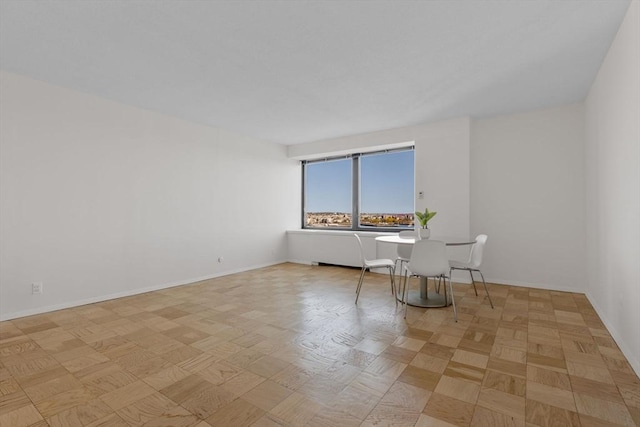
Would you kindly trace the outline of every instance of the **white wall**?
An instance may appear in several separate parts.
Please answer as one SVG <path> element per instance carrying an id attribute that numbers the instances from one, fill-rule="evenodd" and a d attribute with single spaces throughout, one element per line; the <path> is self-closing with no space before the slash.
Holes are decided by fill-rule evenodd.
<path id="1" fill-rule="evenodd" d="M 485 277 L 492 282 L 580 292 L 585 292 L 585 248 L 584 121 L 582 104 L 577 104 L 534 111 L 529 113 L 478 120 L 459 119 L 289 147 L 289 155 L 298 157 L 330 154 L 331 150 L 347 149 L 357 151 L 368 147 L 416 141 L 416 192 L 425 190 L 425 200 L 416 199 L 416 208 L 422 210 L 426 206 L 439 212 L 430 225 L 433 235 L 476 235 L 482 233 L 489 235 L 483 266 Z M 332 262 L 338 253 L 343 256 L 345 242 L 329 234 L 289 233 L 290 260 Z M 394 257 L 394 248 L 368 243 L 369 256 Z M 451 256 L 463 256 L 468 248 L 450 248 Z M 454 280 L 468 282 L 468 275 L 457 271 Z M 365 235 L 364 241 L 372 240 L 376 235 Z M 351 250 L 356 251 L 357 247 L 353 241 Z"/>
<path id="2" fill-rule="evenodd" d="M 298 224 L 300 200 L 299 165 L 287 157 L 285 146 L 247 138 L 221 130 L 195 124 L 3 72 L 0 76 L 1 133 L 0 138 L 0 318 L 6 319 L 192 281 L 279 262 L 287 259 L 287 244 L 285 230 Z M 43 295 L 31 295 L 30 284 L 36 281 L 44 282 Z M 216 263 L 219 256 L 225 257 L 223 263 Z"/>
<path id="3" fill-rule="evenodd" d="M 484 233 L 489 236 L 482 270 L 487 280 L 493 282 L 579 292 L 584 292 L 585 272 L 584 151 L 583 110 L 582 103 L 513 115 L 477 120 L 472 123 L 471 150 L 471 229 L 475 234 Z"/>
<path id="4" fill-rule="evenodd" d="M 640 1 L 634 0 L 631 4 L 626 16 L 593 84 L 585 104 L 586 116 L 587 219 L 588 283 L 587 296 L 637 373 L 640 374 Z"/>
<path id="5" fill-rule="evenodd" d="M 411 142 L 415 143 L 415 171 L 416 210 L 422 210 L 426 207 L 439 213 L 428 223 L 433 236 L 442 235 L 464 236 L 469 235 L 469 130 L 470 122 L 467 117 L 421 125 L 290 146 L 288 155 L 293 158 L 310 158 L 338 153 L 364 151 L 382 147 L 393 147 Z M 357 255 L 357 244 L 353 238 L 346 240 L 337 232 L 322 233 L 306 232 L 289 232 L 289 259 L 299 262 L 320 262 L 335 263 L 336 255 L 348 249 Z M 375 233 L 363 233 L 365 244 L 370 252 L 368 256 L 375 257 L 373 239 Z M 377 256 L 394 257 L 394 248 L 377 247 Z M 451 249 L 453 255 L 464 254 L 464 248 Z M 417 199 L 418 191 L 425 191 L 424 199 Z M 344 261 L 337 264 L 352 265 L 350 261 Z M 352 245 L 345 249 L 344 244 Z M 356 260 L 359 264 L 358 258 L 348 257 Z M 465 276 L 460 281 L 467 280 Z"/>

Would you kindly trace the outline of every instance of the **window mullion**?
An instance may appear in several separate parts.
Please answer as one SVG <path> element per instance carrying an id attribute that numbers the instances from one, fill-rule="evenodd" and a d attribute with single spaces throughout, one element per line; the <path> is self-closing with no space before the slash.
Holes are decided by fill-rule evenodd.
<path id="1" fill-rule="evenodd" d="M 359 156 L 355 155 L 352 160 L 353 161 L 352 166 L 352 225 L 352 229 L 356 230 L 360 228 L 359 219 L 359 166 Z"/>
<path id="2" fill-rule="evenodd" d="M 306 196 L 305 192 L 307 183 L 306 182 L 306 173 L 307 163 L 302 161 L 301 172 L 302 183 L 302 187 L 301 198 L 302 196 L 301 205 L 302 209 L 301 210 L 301 221 L 303 229 L 307 227 L 306 218 L 307 217 L 306 212 Z"/>

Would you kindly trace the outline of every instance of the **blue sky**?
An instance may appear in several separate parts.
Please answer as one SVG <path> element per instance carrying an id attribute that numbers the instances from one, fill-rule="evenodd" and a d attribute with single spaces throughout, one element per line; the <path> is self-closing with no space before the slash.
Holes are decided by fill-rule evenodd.
<path id="1" fill-rule="evenodd" d="M 391 153 L 365 156 L 360 157 L 361 213 L 414 213 L 414 154 L 412 150 Z M 351 212 L 351 191 L 352 159 L 342 159 L 323 162 L 313 163 L 306 165 L 306 212 Z"/>

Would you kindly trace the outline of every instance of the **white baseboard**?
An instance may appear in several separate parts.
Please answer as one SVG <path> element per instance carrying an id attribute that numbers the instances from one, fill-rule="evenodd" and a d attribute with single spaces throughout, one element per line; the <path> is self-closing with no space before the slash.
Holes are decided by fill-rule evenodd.
<path id="1" fill-rule="evenodd" d="M 286 261 L 290 263 L 291 263 L 307 265 L 314 265 L 314 263 L 310 261 L 305 260 L 291 259 L 290 259 Z"/>
<path id="2" fill-rule="evenodd" d="M 554 291 L 575 293 L 584 294 L 584 289 L 575 287 L 551 285 L 543 283 L 537 283 L 525 282 L 509 280 L 490 278 L 485 278 L 486 282 L 496 284 L 513 286 L 540 289 Z"/>
<path id="3" fill-rule="evenodd" d="M 46 313 L 74 307 L 102 302 L 114 299 L 137 295 L 149 292 L 161 290 L 179 286 L 187 285 L 202 281 L 243 272 L 271 266 L 283 263 L 288 261 L 278 261 L 276 262 L 256 265 L 220 272 L 214 274 L 198 277 L 141 288 L 83 299 L 67 302 L 60 304 L 45 306 L 32 309 L 0 314 L 0 321 L 10 320 L 23 317 Z"/>
<path id="4" fill-rule="evenodd" d="M 591 296 L 589 292 L 586 292 L 585 295 L 593 307 L 608 331 L 626 358 L 638 377 L 640 374 L 640 355 L 634 354 L 622 339 L 620 335 L 613 325 L 604 314 L 604 312 L 596 302 L 596 299 Z"/>

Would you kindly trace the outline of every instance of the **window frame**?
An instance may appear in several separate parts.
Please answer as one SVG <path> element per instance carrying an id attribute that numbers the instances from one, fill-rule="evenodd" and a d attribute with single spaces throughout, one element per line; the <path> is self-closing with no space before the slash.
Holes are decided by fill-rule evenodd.
<path id="1" fill-rule="evenodd" d="M 397 232 L 403 230 L 410 230 L 415 229 L 415 221 L 413 228 L 389 227 L 360 227 L 360 163 L 359 159 L 364 156 L 383 154 L 406 151 L 413 151 L 415 157 L 415 145 L 411 146 L 367 152 L 359 152 L 340 156 L 326 157 L 317 159 L 301 161 L 302 196 L 301 205 L 301 219 L 302 229 L 313 230 L 352 231 L 391 232 Z M 335 160 L 343 160 L 346 159 L 351 159 L 352 163 L 352 192 L 351 197 L 352 207 L 351 211 L 352 219 L 351 227 L 337 227 L 333 228 L 325 227 L 314 227 L 306 225 L 306 166 L 310 164 L 325 162 Z M 415 191 L 415 165 L 414 167 L 414 193 Z M 414 201 L 414 210 L 415 208 L 415 199 Z"/>

